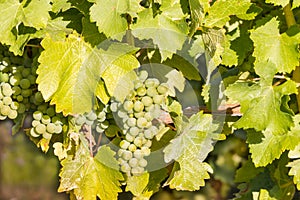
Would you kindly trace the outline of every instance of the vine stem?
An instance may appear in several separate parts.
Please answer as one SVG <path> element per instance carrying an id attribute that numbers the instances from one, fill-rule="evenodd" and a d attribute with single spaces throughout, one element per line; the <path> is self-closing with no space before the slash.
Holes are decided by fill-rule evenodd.
<path id="1" fill-rule="evenodd" d="M 293 13 L 291 9 L 291 5 L 289 2 L 283 9 L 286 21 L 288 28 L 296 24 L 295 18 Z M 300 66 L 297 66 L 293 72 L 292 75 L 292 81 L 293 79 L 296 83 L 300 83 Z M 296 94 L 298 108 L 298 112 L 299 112 L 300 106 L 300 90 L 299 86 L 297 90 L 298 92 L 297 96 Z"/>

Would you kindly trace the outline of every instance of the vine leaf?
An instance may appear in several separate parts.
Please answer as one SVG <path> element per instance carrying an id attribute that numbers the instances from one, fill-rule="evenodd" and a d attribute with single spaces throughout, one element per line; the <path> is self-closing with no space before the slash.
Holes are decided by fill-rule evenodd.
<path id="1" fill-rule="evenodd" d="M 233 125 L 237 128 L 242 128 L 246 129 L 253 128 L 257 131 L 261 131 L 265 130 L 269 133 L 276 135 L 285 134 L 293 124 L 292 119 L 292 115 L 288 113 L 281 111 L 282 99 L 283 96 L 292 94 L 297 93 L 296 86 L 294 81 L 289 80 L 282 84 L 273 88 L 272 84 L 273 76 L 275 75 L 276 71 L 275 65 L 269 62 L 267 63 L 261 63 L 260 65 L 256 65 L 256 72 L 261 78 L 260 83 L 256 83 L 251 85 L 246 82 L 237 82 L 231 85 L 226 89 L 225 94 L 231 99 L 239 102 L 241 106 L 241 111 L 244 115 Z"/>
<path id="2" fill-rule="evenodd" d="M 173 169 L 173 173 L 172 174 L 165 184 L 166 185 L 170 185 L 170 187 L 179 190 L 186 190 L 193 191 L 198 189 L 205 184 L 204 180 L 209 178 L 208 172 L 212 173 L 212 169 L 207 163 L 203 162 L 207 156 L 209 152 L 213 150 L 213 141 L 216 139 L 221 139 L 221 135 L 218 135 L 212 132 L 217 130 L 218 126 L 212 123 L 213 121 L 212 116 L 201 112 L 200 112 L 192 116 L 191 117 L 188 122 L 183 122 L 182 130 L 179 136 L 174 139 L 170 141 L 170 143 L 164 150 L 165 155 L 164 156 L 165 162 L 167 163 L 173 160 L 177 161 L 177 163 Z"/>
<path id="3" fill-rule="evenodd" d="M 140 39 L 152 39 L 154 44 L 157 45 L 161 54 L 161 60 L 163 61 L 172 56 L 177 50 L 181 49 L 183 45 L 187 38 L 188 28 L 187 24 L 184 19 L 184 15 L 181 9 L 179 0 L 166 0 L 168 1 L 163 1 L 161 7 L 160 6 L 161 13 L 154 17 L 153 14 L 152 9 L 146 9 L 138 14 L 138 19 L 136 24 L 132 25 L 132 34 Z"/>
<path id="4" fill-rule="evenodd" d="M 278 72 L 290 72 L 295 69 L 295 67 L 299 65 L 299 52 L 297 51 L 297 47 L 300 42 L 300 35 L 299 33 L 295 35 L 291 36 L 287 35 L 287 33 L 280 34 L 278 28 L 280 23 L 274 18 L 273 18 L 264 25 L 259 27 L 256 29 L 251 31 L 250 37 L 254 43 L 254 50 L 253 55 L 256 59 L 255 64 L 268 60 L 276 65 Z"/>
<path id="5" fill-rule="evenodd" d="M 96 22 L 97 25 L 100 32 L 102 32 L 108 37 L 115 39 L 121 39 L 125 32 L 128 27 L 127 19 L 120 15 L 128 13 L 133 16 L 136 16 L 136 12 L 140 10 L 141 8 L 138 1 L 132 0 L 96 0 L 94 4 L 90 9 L 91 18 L 92 22 Z"/>
<path id="6" fill-rule="evenodd" d="M 287 175 L 288 169 L 286 166 L 289 160 L 287 154 L 283 154 L 280 159 L 270 165 L 266 167 L 257 168 L 252 164 L 250 160 L 243 164 L 243 165 L 238 171 L 238 175 L 235 181 L 238 182 L 244 182 L 237 186 L 240 190 L 240 192 L 235 194 L 237 196 L 233 199 L 237 200 L 256 199 L 256 200 L 269 199 L 273 198 L 278 199 L 292 200 L 295 193 L 295 186 L 291 182 L 291 178 Z"/>
<path id="7" fill-rule="evenodd" d="M 252 4 L 250 0 L 233 0 L 229 1 L 218 1 L 213 4 L 208 11 L 208 16 L 204 18 L 204 23 L 206 27 L 216 27 L 221 28 L 230 20 L 230 16 L 235 15 L 239 18 L 242 19 L 246 20 L 250 20 L 254 19 L 256 15 L 260 12 L 260 9 L 256 7 Z"/>
<path id="8" fill-rule="evenodd" d="M 291 167 L 290 172 L 289 170 L 289 175 L 292 176 L 294 176 L 293 181 L 297 186 L 298 191 L 300 188 L 300 159 L 296 159 L 298 160 L 295 160 L 291 162 L 287 165 L 287 167 Z"/>
<path id="9" fill-rule="evenodd" d="M 154 193 L 158 191 L 160 187 L 160 183 L 168 176 L 167 172 L 168 171 L 164 168 L 161 169 L 156 171 L 144 173 L 142 175 L 138 176 L 132 176 L 128 177 L 127 182 L 126 191 L 130 191 L 136 198 L 141 200 L 144 199 L 149 199 Z"/>
<path id="10" fill-rule="evenodd" d="M 292 5 L 292 9 L 296 8 L 300 6 L 300 0 L 294 0 Z"/>
<path id="11" fill-rule="evenodd" d="M 4 0 L 0 2 L 0 8 L 1 12 L 0 21 L 3 22 L 0 28 L 0 41 L 8 45 L 12 45 L 16 42 L 17 38 L 13 33 L 13 29 L 18 29 L 21 23 L 25 26 L 34 28 L 38 30 L 47 26 L 47 23 L 50 18 L 49 11 L 51 11 L 51 6 L 49 0 L 38 0 L 24 1 L 20 3 L 19 0 Z M 27 41 L 27 35 L 23 35 L 21 40 L 19 39 L 18 43 L 24 42 L 20 46 L 24 45 Z M 10 50 L 14 50 L 14 53 L 21 55 L 23 51 L 20 51 L 16 48 Z"/>
<path id="12" fill-rule="evenodd" d="M 123 180 L 123 176 L 118 170 L 118 162 L 115 160 L 114 155 L 115 153 L 108 147 L 102 146 L 99 150 L 96 156 L 93 159 L 89 154 L 89 150 L 83 146 L 85 145 L 80 145 L 73 159 L 71 156 L 61 162 L 62 166 L 62 170 L 60 174 L 61 179 L 61 183 L 58 190 L 60 192 L 71 191 L 73 190 L 77 198 L 77 199 L 94 200 L 97 196 L 101 199 L 107 199 L 116 200 L 119 192 L 121 192 L 120 183 L 118 182 Z"/>
<path id="13" fill-rule="evenodd" d="M 112 88 L 109 92 L 110 95 L 120 92 L 113 86 L 123 77 L 124 72 L 132 70 L 132 68 L 139 66 L 135 58 L 131 55 L 126 55 L 131 53 L 137 49 L 124 44 L 116 43 L 103 44 L 103 46 L 108 45 L 105 50 L 103 49 L 93 48 L 76 34 L 71 34 L 63 41 L 55 41 L 49 37 L 44 38 L 41 44 L 45 50 L 44 50 L 39 58 L 40 65 L 37 71 L 38 75 L 37 82 L 39 84 L 38 88 L 41 92 L 46 101 L 51 100 L 51 104 L 56 104 L 56 112 L 62 112 L 66 115 L 69 114 L 89 112 L 92 108 L 95 96 L 102 96 L 106 98 L 101 92 L 99 95 L 99 83 L 102 74 L 107 88 Z M 112 80 L 103 75 L 110 70 L 112 65 L 114 68 L 113 80 Z"/>
<path id="14" fill-rule="evenodd" d="M 287 0 L 266 0 L 266 3 L 271 3 L 275 5 L 276 6 L 280 6 L 284 7 L 291 1 Z"/>
<path id="15" fill-rule="evenodd" d="M 192 23 L 191 26 L 189 35 L 193 36 L 199 26 L 200 27 L 201 24 L 205 14 L 208 10 L 210 6 L 209 3 L 209 1 L 203 0 L 189 0 L 189 5 L 191 12 Z"/>

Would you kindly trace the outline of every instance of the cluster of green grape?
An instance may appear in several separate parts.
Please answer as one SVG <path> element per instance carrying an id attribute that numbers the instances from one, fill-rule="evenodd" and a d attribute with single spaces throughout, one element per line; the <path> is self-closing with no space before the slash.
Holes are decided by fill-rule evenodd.
<path id="1" fill-rule="evenodd" d="M 92 127 L 92 130 L 96 130 L 97 133 L 105 133 L 107 137 L 114 137 L 120 130 L 118 126 L 115 123 L 109 104 L 105 104 L 107 105 L 100 105 L 98 109 L 96 111 L 92 111 L 78 116 L 75 121 L 76 125 L 81 127 L 82 125 L 86 124 Z"/>
<path id="2" fill-rule="evenodd" d="M 36 75 L 36 68 L 31 66 L 30 62 L 25 63 L 25 59 L 19 56 L 15 56 L 7 50 L 4 46 L 0 45 L 0 82 L 5 83 L 3 87 L 7 90 L 12 91 L 12 95 L 9 95 L 12 101 L 13 105 L 17 105 L 17 110 L 13 111 L 9 118 L 14 119 L 16 118 L 18 114 L 21 114 L 30 109 L 32 106 L 30 98 L 32 98 L 33 91 L 35 87 Z M 7 111 L 7 107 L 4 111 L 5 112 Z M 7 99 L 9 98 L 4 98 Z"/>
<path id="3" fill-rule="evenodd" d="M 0 120 L 3 120 L 7 118 L 7 117 L 10 119 L 14 119 L 18 116 L 18 112 L 17 111 L 19 107 L 19 105 L 18 103 L 13 101 L 12 97 L 13 91 L 10 85 L 10 84 L 3 82 L 0 85 Z"/>
<path id="4" fill-rule="evenodd" d="M 38 110 L 33 113 L 33 119 L 32 123 L 33 129 L 32 127 L 29 134 L 33 137 L 37 137 L 41 136 L 46 139 L 49 140 L 51 139 L 53 134 L 59 134 L 62 132 L 63 128 L 63 124 L 67 123 L 66 122 L 66 118 L 61 114 L 57 114 L 55 111 L 55 107 L 53 106 L 49 106 L 49 104 L 45 103 L 38 106 Z"/>
<path id="5" fill-rule="evenodd" d="M 168 88 L 166 84 L 161 82 L 155 78 L 148 78 L 148 72 L 143 70 L 138 73 L 139 79 L 134 82 L 134 90 L 127 97 L 123 103 L 114 100 L 111 104 L 111 109 L 120 120 L 119 126 L 122 127 L 122 131 L 123 135 L 120 144 L 120 149 L 118 150 L 119 162 L 121 171 L 127 174 L 128 176 L 133 175 L 138 175 L 144 172 L 147 165 L 147 161 L 145 157 L 150 155 L 151 151 L 150 148 L 152 144 L 152 140 L 157 134 L 161 128 L 165 126 L 163 122 L 156 119 L 161 115 L 163 107 L 166 103 L 168 92 Z"/>

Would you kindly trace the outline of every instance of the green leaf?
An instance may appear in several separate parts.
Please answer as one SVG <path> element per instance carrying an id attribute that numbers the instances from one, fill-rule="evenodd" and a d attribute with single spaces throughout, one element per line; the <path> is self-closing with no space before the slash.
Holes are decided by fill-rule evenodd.
<path id="1" fill-rule="evenodd" d="M 261 131 L 265 130 L 269 133 L 277 135 L 286 133 L 292 125 L 292 115 L 288 113 L 281 111 L 282 99 L 283 96 L 292 94 L 297 92 L 295 82 L 289 80 L 282 84 L 283 85 L 273 87 L 272 84 L 273 77 L 276 71 L 275 66 L 271 63 L 265 63 L 256 67 L 257 74 L 261 76 L 261 81 L 258 83 L 252 84 L 245 82 L 237 82 L 231 85 L 226 89 L 225 94 L 231 99 L 239 102 L 241 106 L 241 111 L 244 115 L 233 125 L 237 128 L 242 128 L 246 129 L 253 128 L 257 131 Z"/>
<path id="2" fill-rule="evenodd" d="M 84 40 L 88 42 L 93 46 L 95 46 L 101 44 L 106 38 L 104 34 L 100 33 L 99 32 L 97 27 L 95 23 L 91 23 L 89 19 L 84 17 L 83 19 L 82 17 L 82 34 L 84 38 Z"/>
<path id="3" fill-rule="evenodd" d="M 227 1 L 224 0 L 220 1 L 216 1 L 211 7 L 208 12 L 208 16 L 204 18 L 204 23 L 206 27 L 217 27 L 221 28 L 230 20 L 230 16 L 235 15 L 239 18 L 242 19 L 246 20 L 250 20 L 254 19 L 257 14 L 258 14 L 260 10 L 256 9 L 252 9 L 253 4 L 252 4 L 250 0 L 235 0 Z"/>
<path id="4" fill-rule="evenodd" d="M 81 38 L 74 34 L 68 36 L 64 41 L 55 41 L 48 37 L 44 38 L 41 44 L 45 50 L 44 50 L 39 58 L 40 65 L 37 71 L 38 75 L 37 81 L 38 85 L 38 89 L 42 92 L 44 98 L 47 101 L 51 100 L 51 104 L 56 104 L 57 113 L 62 111 L 65 115 L 69 114 L 89 112 L 92 108 L 95 96 L 95 95 L 99 96 L 99 93 L 95 94 L 97 90 L 98 84 L 102 75 L 107 88 L 114 88 L 115 84 L 123 77 L 124 71 L 128 71 L 137 66 L 137 62 L 133 56 L 125 55 L 132 53 L 135 49 L 127 45 L 114 43 L 108 43 L 102 44 L 103 48 L 106 44 L 106 50 L 93 48 Z M 105 76 L 112 67 L 113 65 L 114 71 L 113 78 L 115 82 L 111 82 Z M 113 94 L 114 90 L 109 90 L 110 94 Z M 129 70 L 130 63 L 132 65 Z"/>
<path id="5" fill-rule="evenodd" d="M 281 135 L 275 135 L 270 132 L 267 132 L 267 131 L 262 134 L 255 132 L 248 133 L 248 137 L 247 141 L 249 144 L 250 151 L 252 160 L 254 163 L 256 167 L 266 166 L 276 159 L 279 158 L 284 151 L 294 149 L 296 145 L 300 142 L 299 135 L 299 133 L 292 131 L 286 133 Z"/>
<path id="6" fill-rule="evenodd" d="M 288 163 L 287 167 L 291 167 L 291 168 L 289 172 L 290 177 L 291 176 L 295 176 L 293 177 L 293 181 L 296 185 L 298 190 L 300 189 L 300 159 L 298 159 L 293 161 L 289 163 Z"/>
<path id="7" fill-rule="evenodd" d="M 185 85 L 185 79 L 182 73 L 183 72 L 178 71 L 174 69 L 175 70 L 171 70 L 165 77 L 169 78 L 168 79 L 167 83 L 169 87 L 170 91 L 169 92 L 171 96 L 175 96 L 176 95 L 175 88 L 179 90 L 181 93 L 184 89 Z"/>
<path id="8" fill-rule="evenodd" d="M 149 179 L 149 173 L 143 173 L 142 175 L 136 176 L 129 176 L 126 182 L 127 182 L 126 191 L 130 191 L 137 199 L 144 199 L 146 200 L 150 198 L 152 194 L 152 193 L 148 191 L 144 191 L 147 185 L 148 185 Z"/>
<path id="9" fill-rule="evenodd" d="M 109 66 L 107 68 L 104 72 L 102 77 L 107 87 L 108 93 L 112 96 L 113 96 L 118 100 L 122 102 L 130 92 L 130 91 L 134 89 L 134 85 L 133 81 L 137 79 L 136 75 L 132 70 L 139 67 L 139 63 L 136 58 L 130 55 L 124 55 L 122 56 L 121 56 L 117 59 Z"/>
<path id="10" fill-rule="evenodd" d="M 47 23 L 50 18 L 49 11 L 51 10 L 51 6 L 49 0 L 32 0 L 27 3 L 27 1 L 19 2 L 19 0 L 4 0 L 0 2 L 0 9 L 2 12 L 0 17 L 0 21 L 3 22 L 0 28 L 0 42 L 8 45 L 16 45 L 11 50 L 16 54 L 21 55 L 23 50 L 19 51 L 19 47 L 25 44 L 29 40 L 27 35 L 19 36 L 18 45 L 15 44 L 18 37 L 13 34 L 13 29 L 17 29 L 22 22 L 26 26 L 34 28 L 38 30 L 46 27 Z"/>
<path id="11" fill-rule="evenodd" d="M 73 159 L 71 155 L 66 159 L 62 161 L 62 169 L 60 174 L 61 180 L 60 185 L 58 189 L 59 192 L 70 191 L 74 190 L 74 194 L 76 195 L 77 199 L 94 200 L 98 197 L 105 200 L 107 199 L 116 200 L 119 192 L 121 192 L 120 183 L 118 182 L 123 180 L 123 176 L 118 170 L 118 163 L 114 157 L 115 154 L 110 148 L 103 146 L 100 148 L 97 154 L 94 158 L 89 155 L 89 151 L 83 146 L 85 145 L 80 145 Z"/>
<path id="12" fill-rule="evenodd" d="M 69 9 L 70 7 L 71 9 L 71 3 L 68 2 L 68 0 L 51 0 L 52 2 L 52 11 L 56 13 L 61 11 L 63 12 Z"/>
<path id="13" fill-rule="evenodd" d="M 138 12 L 141 8 L 138 1 L 132 0 L 96 0 L 94 5 L 90 9 L 91 18 L 92 22 L 96 22 L 97 25 L 100 32 L 102 32 L 108 37 L 115 39 L 121 39 L 128 27 L 127 19 L 120 15 L 128 13 L 133 16 L 136 16 L 136 12 Z"/>
<path id="14" fill-rule="evenodd" d="M 180 5 L 179 0 L 168 0 L 163 2 L 160 8 L 162 12 L 154 17 L 151 9 L 147 9 L 143 11 L 138 14 L 138 19 L 136 24 L 132 25 L 132 34 L 142 40 L 145 39 L 152 39 L 154 44 L 158 46 L 161 54 L 161 60 L 163 61 L 172 56 L 176 51 L 181 49 L 183 45 L 187 38 L 188 28 L 187 24 L 183 18 L 184 16 L 181 9 Z M 168 2 L 173 2 L 169 5 Z"/>
<path id="15" fill-rule="evenodd" d="M 287 35 L 286 33 L 280 34 L 278 29 L 279 23 L 274 17 L 264 25 L 259 27 L 256 29 L 251 31 L 250 37 L 254 43 L 254 49 L 253 56 L 256 58 L 255 63 L 261 63 L 267 60 L 274 63 L 278 72 L 290 72 L 295 69 L 295 67 L 299 65 L 299 52 L 297 51 L 297 47 L 300 42 L 300 35 L 299 33 L 295 35 L 291 36 Z"/>
<path id="16" fill-rule="evenodd" d="M 294 0 L 292 5 L 292 9 L 296 8 L 300 6 L 300 0 Z"/>
<path id="17" fill-rule="evenodd" d="M 254 178 L 260 173 L 264 171 L 264 168 L 256 168 L 251 160 L 247 160 L 242 166 L 242 167 L 237 170 L 236 173 L 235 178 L 235 182 L 247 182 Z"/>
<path id="18" fill-rule="evenodd" d="M 201 24 L 205 14 L 208 10 L 210 6 L 208 1 L 204 0 L 189 0 L 189 5 L 191 14 L 192 22 L 189 35 L 192 36 L 196 31 L 198 27 L 200 27 Z"/>
<path id="19" fill-rule="evenodd" d="M 209 178 L 208 172 L 212 173 L 212 169 L 207 163 L 203 162 L 207 156 L 209 152 L 213 150 L 213 143 L 214 139 L 219 139 L 219 135 L 212 133 L 217 130 L 218 126 L 212 123 L 212 117 L 211 115 L 200 113 L 194 115 L 190 118 L 188 123 L 184 124 L 181 132 L 179 136 L 174 139 L 170 141 L 170 143 L 164 150 L 165 155 L 164 156 L 165 162 L 167 163 L 173 160 L 177 161 L 180 169 L 174 172 L 169 178 L 165 185 L 170 185 L 170 187 L 179 190 L 186 190 L 193 191 L 198 189 L 205 184 L 204 180 Z"/>
<path id="20" fill-rule="evenodd" d="M 291 1 L 287 0 L 266 0 L 266 3 L 271 3 L 275 5 L 276 6 L 280 6 L 284 7 Z"/>

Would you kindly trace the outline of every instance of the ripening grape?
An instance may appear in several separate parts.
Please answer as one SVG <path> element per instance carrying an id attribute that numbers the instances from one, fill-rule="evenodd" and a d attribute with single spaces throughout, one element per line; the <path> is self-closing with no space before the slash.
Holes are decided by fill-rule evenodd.
<path id="1" fill-rule="evenodd" d="M 145 157 L 149 156 L 151 152 L 152 140 L 160 130 L 156 127 L 163 123 L 158 120 L 153 120 L 159 117 L 162 112 L 162 108 L 166 103 L 168 91 L 168 88 L 165 83 L 161 83 L 157 78 L 149 78 L 146 71 L 143 70 L 137 73 L 139 80 L 134 81 L 134 90 L 130 92 L 130 93 L 123 102 L 113 101 L 110 107 L 114 113 L 120 124 L 123 134 L 121 137 L 121 142 L 119 143 L 120 149 L 118 153 L 119 158 L 120 170 L 128 175 L 138 175 L 143 173 L 148 163 Z M 126 155 L 123 154 L 127 151 Z"/>

